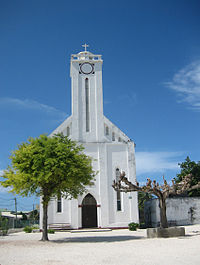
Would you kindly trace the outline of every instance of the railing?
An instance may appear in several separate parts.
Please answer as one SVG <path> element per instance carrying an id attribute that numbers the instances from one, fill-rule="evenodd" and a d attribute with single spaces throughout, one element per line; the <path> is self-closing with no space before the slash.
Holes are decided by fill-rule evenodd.
<path id="1" fill-rule="evenodd" d="M 28 226 L 38 225 L 39 223 L 39 221 L 37 220 L 21 220 L 17 219 L 17 220 L 13 218 L 5 218 L 8 220 L 4 221 L 4 226 L 5 224 L 8 229 L 13 228 L 22 228 Z M 0 221 L 0 223 L 0 228 L 3 224 L 2 222 L 2 225 Z"/>
<path id="2" fill-rule="evenodd" d="M 102 55 L 95 55 L 87 52 L 83 52 L 80 54 L 72 54 L 71 56 L 71 60 L 90 60 L 97 61 L 102 60 Z"/>

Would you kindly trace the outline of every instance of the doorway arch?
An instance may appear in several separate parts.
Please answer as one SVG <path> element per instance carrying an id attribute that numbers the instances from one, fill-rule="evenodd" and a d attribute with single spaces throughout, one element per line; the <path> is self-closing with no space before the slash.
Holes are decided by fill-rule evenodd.
<path id="1" fill-rule="evenodd" d="M 89 193 L 84 197 L 84 198 L 82 202 L 82 228 L 93 228 L 97 227 L 97 203 L 94 197 Z"/>

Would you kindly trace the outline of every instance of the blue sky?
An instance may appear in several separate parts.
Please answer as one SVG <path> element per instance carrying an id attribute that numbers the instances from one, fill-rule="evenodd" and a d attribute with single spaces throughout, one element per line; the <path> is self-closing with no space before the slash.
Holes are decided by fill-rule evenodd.
<path id="1" fill-rule="evenodd" d="M 0 122 L 1 126 L 0 137 L 0 172 L 6 168 L 9 163 L 9 157 L 11 150 L 17 149 L 17 144 L 27 140 L 29 136 L 36 137 L 44 133 L 50 134 L 71 112 L 71 94 L 69 70 L 71 53 L 77 53 L 83 49 L 81 45 L 85 42 L 89 44 L 89 51 L 103 56 L 103 70 L 104 114 L 130 137 L 136 144 L 137 177 L 140 182 L 144 182 L 148 176 L 159 180 L 163 174 L 169 180 L 179 172 L 178 163 L 183 161 L 188 154 L 192 160 L 199 161 L 200 144 L 199 140 L 200 120 L 200 2 L 195 0 L 172 0 L 164 1 L 158 0 L 116 1 L 57 1 L 47 0 L 12 1 L 0 0 Z M 0 207 L 14 208 L 13 195 L 0 188 Z M 39 200 L 35 197 L 22 199 L 18 197 L 18 210 L 30 210 Z"/>

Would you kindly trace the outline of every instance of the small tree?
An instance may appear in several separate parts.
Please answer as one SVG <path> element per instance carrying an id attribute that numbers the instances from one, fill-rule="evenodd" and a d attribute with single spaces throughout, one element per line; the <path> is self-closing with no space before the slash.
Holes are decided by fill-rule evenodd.
<path id="1" fill-rule="evenodd" d="M 20 214 L 21 216 L 22 214 L 22 219 L 20 220 L 25 221 L 28 219 L 26 214 L 21 211 Z"/>
<path id="2" fill-rule="evenodd" d="M 171 187 L 164 178 L 164 183 L 163 185 L 159 185 L 159 183 L 155 180 L 152 182 L 148 177 L 146 185 L 139 187 L 139 183 L 136 185 L 130 182 L 125 176 L 125 172 L 122 172 L 120 176 L 120 180 L 116 182 L 117 181 L 114 181 L 112 187 L 117 191 L 125 192 L 138 191 L 153 194 L 158 197 L 159 201 L 160 213 L 160 227 L 162 228 L 166 228 L 168 227 L 168 223 L 166 213 L 166 198 L 170 196 L 171 195 L 178 195 L 197 188 L 200 187 L 200 182 L 196 185 L 191 187 L 191 183 L 192 175 L 190 174 L 184 177 L 183 179 L 180 183 L 176 183 L 173 179 Z"/>
<path id="3" fill-rule="evenodd" d="M 31 220 L 36 221 L 37 220 L 38 222 L 39 218 L 39 211 L 36 209 L 32 211 L 29 213 L 29 215 L 28 219 Z"/>
<path id="4" fill-rule="evenodd" d="M 26 142 L 19 145 L 17 150 L 13 151 L 11 157 L 10 157 L 12 165 L 5 170 L 2 177 L 6 180 L 0 181 L 0 184 L 4 187 L 10 187 L 12 192 L 24 196 L 35 194 L 42 197 L 43 211 L 43 229 L 42 240 L 44 241 L 48 240 L 47 225 L 47 214 L 48 204 L 51 198 L 61 195 L 67 198 L 77 198 L 77 196 L 85 191 L 85 186 L 94 184 L 92 182 L 96 173 L 92 170 L 91 158 L 82 153 L 84 148 L 62 134 L 58 134 L 50 138 L 45 135 L 42 135 L 38 138 L 31 138 Z"/>

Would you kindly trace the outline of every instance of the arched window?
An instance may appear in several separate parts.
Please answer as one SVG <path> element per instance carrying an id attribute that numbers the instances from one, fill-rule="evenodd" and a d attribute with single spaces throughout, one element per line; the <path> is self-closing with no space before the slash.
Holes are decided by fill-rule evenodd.
<path id="1" fill-rule="evenodd" d="M 115 141 L 115 134 L 116 133 L 112 132 L 112 141 Z"/>
<path id="2" fill-rule="evenodd" d="M 60 194 L 57 198 L 57 212 L 60 213 L 62 212 L 62 199 Z"/>
<path id="3" fill-rule="evenodd" d="M 116 191 L 117 193 L 117 211 L 121 211 L 121 192 L 120 191 Z M 119 181 L 120 179 L 120 172 L 119 168 L 116 168 L 116 181 Z"/>
<path id="4" fill-rule="evenodd" d="M 119 137 L 118 140 L 118 142 L 121 142 L 121 137 Z"/>
<path id="5" fill-rule="evenodd" d="M 96 203 L 97 204 L 95 199 L 89 192 L 84 198 L 82 202 L 82 205 L 95 205 L 96 207 Z"/>
<path id="6" fill-rule="evenodd" d="M 66 133 L 68 137 L 70 134 L 70 127 L 68 125 L 67 128 Z"/>
<path id="7" fill-rule="evenodd" d="M 89 132 L 90 128 L 89 127 L 89 81 L 87 77 L 85 80 L 85 96 L 86 112 L 86 132 Z"/>
<path id="8" fill-rule="evenodd" d="M 106 126 L 106 135 L 109 135 L 109 128 L 110 127 Z"/>

